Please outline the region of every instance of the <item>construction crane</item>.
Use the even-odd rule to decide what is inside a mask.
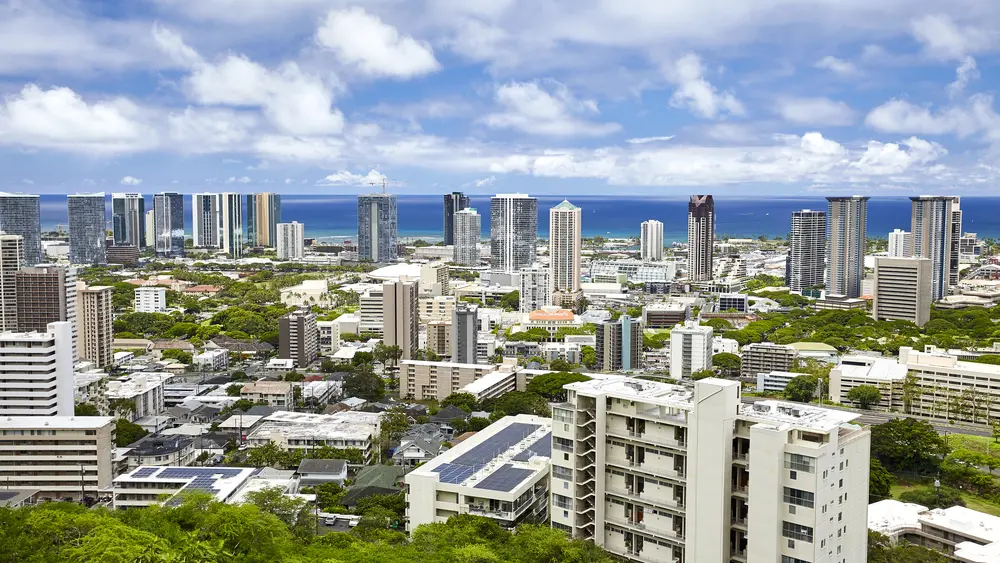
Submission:
[[[369,185],[382,185],[382,195],[386,194],[387,184],[399,184],[402,182],[388,180],[387,178],[383,176],[381,182],[370,181],[366,183]]]

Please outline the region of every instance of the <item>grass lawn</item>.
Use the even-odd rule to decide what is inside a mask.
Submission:
[[[956,434],[950,434],[946,437],[952,449],[964,448],[989,454],[1000,457],[1000,443],[998,443],[991,437]]]
[[[971,494],[963,493],[962,497],[967,507],[974,510],[1000,517],[1000,505],[995,504]],[[919,487],[920,485],[916,483],[906,482],[901,482],[897,480],[890,489],[891,498],[898,499],[900,494],[906,491]]]

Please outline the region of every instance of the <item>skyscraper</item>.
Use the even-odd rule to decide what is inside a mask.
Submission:
[[[16,274],[21,268],[24,261],[23,237],[20,235],[0,233],[0,331],[17,331],[17,307]]]
[[[246,201],[247,244],[254,246],[274,247],[277,234],[277,223],[281,222],[281,206],[279,194],[264,192],[266,193],[246,194]]]
[[[222,235],[221,239],[223,251],[232,259],[237,259],[243,257],[243,222],[242,203],[239,193],[224,193],[220,195],[221,203],[221,229]],[[273,237],[272,243],[277,238]]]
[[[452,352],[451,361],[455,363],[470,364],[477,364],[477,342],[478,326],[477,313],[478,309],[476,305],[464,302],[458,302],[453,309],[451,324],[451,348]]]
[[[74,358],[71,347],[71,325],[67,322],[56,322],[42,326],[42,330],[0,334],[0,365],[5,366],[0,371],[0,417],[22,416],[43,417],[63,416],[70,417],[74,415]]]
[[[580,294],[582,229],[581,225],[582,213],[580,208],[565,200],[550,210],[550,223],[549,250],[551,269],[551,280],[554,303],[563,306],[576,301]]]
[[[648,220],[641,223],[640,244],[640,256],[643,261],[658,261],[663,259],[663,223],[655,220]]]
[[[295,367],[305,368],[316,359],[318,352],[318,330],[316,314],[307,309],[292,311],[279,319],[279,358],[295,360]]]
[[[220,234],[221,230],[221,209],[220,194],[214,193],[200,193],[192,195],[192,220],[193,246],[197,248],[219,248],[221,244]]]
[[[788,275],[786,282],[791,291],[801,291],[824,284],[826,245],[826,213],[821,211],[803,210],[792,213],[791,228],[789,236]]]
[[[418,300],[418,283],[401,279],[394,282],[387,282],[383,284],[383,343],[387,346],[399,346],[402,352],[402,359],[407,360],[412,358],[414,353],[419,349]]]
[[[382,262],[393,262],[398,258],[397,199],[394,194],[369,194],[358,196],[358,257],[359,261]]]
[[[40,218],[40,200],[38,195],[19,194],[0,192],[0,230],[9,235],[18,235],[22,237],[23,265],[34,265],[45,261],[41,243]]]
[[[953,224],[957,217],[959,222],[958,231],[960,237],[960,210],[956,216],[956,198],[949,196],[920,196],[910,198],[912,203],[910,250],[910,256],[927,258],[931,260],[931,300],[937,301],[947,296],[952,278],[952,260],[957,241],[952,240],[956,230]],[[958,265],[956,254],[954,266],[957,270]]]
[[[912,238],[911,232],[900,229],[894,229],[888,236],[888,256],[898,258],[911,256]]]
[[[113,238],[115,246],[134,246],[140,249],[145,248],[145,206],[143,196],[138,193],[112,193],[112,222]]]
[[[932,259],[921,257],[891,258],[887,257],[876,257],[872,316],[877,320],[906,320],[922,327],[930,318],[933,264]]]
[[[493,268],[507,272],[514,272],[533,263],[536,255],[537,227],[538,220],[537,199],[524,194],[498,194],[491,199],[491,259]]]
[[[445,246],[455,244],[455,238],[454,234],[455,226],[455,214],[469,207],[470,203],[470,198],[461,192],[452,192],[454,193],[444,195],[444,228],[443,237]]]
[[[172,192],[164,192],[153,196],[154,228],[154,248],[158,256],[173,257],[181,257],[185,255],[184,244],[185,235],[184,228],[184,220],[183,197],[180,193]]]
[[[155,248],[156,235],[155,222],[155,213],[153,209],[150,209],[145,212],[144,227],[144,232],[145,248]]]
[[[277,226],[277,238],[276,242],[277,252],[278,259],[294,260],[303,258],[304,254],[304,225],[294,221],[290,223],[279,223]]]
[[[552,304],[552,297],[549,268],[536,263],[528,267],[523,268],[518,272],[520,280],[519,293],[519,311],[523,313],[530,313]]]
[[[113,288],[109,286],[98,286],[88,287],[80,281],[77,285],[77,306],[78,338],[83,344],[77,348],[81,359],[93,362],[99,367],[106,367],[111,365],[113,356],[112,304]]]
[[[454,246],[453,259],[457,264],[467,266],[478,266],[480,260],[479,247],[481,236],[481,217],[474,208],[465,208],[454,213],[453,224],[453,242]]]
[[[92,265],[107,264],[106,245],[105,193],[96,193],[94,194],[73,194],[68,196],[68,218],[70,238],[69,243],[69,259],[71,264]]]
[[[712,195],[695,195],[690,198],[688,208],[688,276],[690,281],[710,281],[713,277],[714,228],[715,221],[714,201]]]
[[[641,363],[643,330],[640,321],[623,314],[618,320],[599,323],[596,332],[596,344],[597,368],[601,371],[629,371],[640,368]]]
[[[960,197],[953,197],[952,216],[952,227],[951,242],[949,284],[951,286],[956,286],[959,281],[962,232],[962,212],[960,208]]]
[[[21,269],[16,274],[17,332],[46,332],[49,323],[69,322],[72,339],[72,359],[78,358],[78,330],[76,309],[77,305],[77,273],[75,268],[67,268],[50,265],[40,265]]]
[[[871,198],[863,196],[851,196],[849,197],[828,197],[827,226],[827,252],[828,266],[825,286],[827,295],[841,295],[851,298],[860,297],[866,245],[867,202]]]

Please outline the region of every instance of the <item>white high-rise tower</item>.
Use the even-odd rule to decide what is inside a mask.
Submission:
[[[648,220],[641,223],[640,248],[641,259],[644,261],[658,261],[663,259],[663,223],[655,220]]]

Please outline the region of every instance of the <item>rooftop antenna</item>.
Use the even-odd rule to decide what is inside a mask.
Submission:
[[[382,185],[382,194],[385,195],[386,193],[387,183],[397,184],[401,182],[387,180],[387,178],[383,176],[380,182],[373,181],[367,182],[370,185]]]

